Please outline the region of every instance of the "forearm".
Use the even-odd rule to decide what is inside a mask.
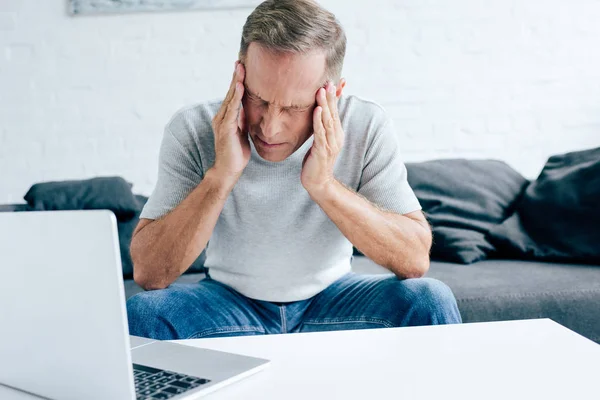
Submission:
[[[352,244],[364,254],[375,262],[389,269],[400,278],[420,277],[426,272],[429,266],[429,252],[431,244],[431,233],[427,223],[423,224],[405,216],[381,210],[367,200],[335,180],[318,194],[311,194],[312,197]]]
[[[235,183],[230,180],[223,180],[212,170],[208,170],[203,180],[181,203],[165,216],[143,227],[134,235],[131,245],[131,254],[134,265],[134,278],[136,282],[146,289],[157,289],[166,287],[179,277],[193,262],[200,254],[207,244],[228,196]]]

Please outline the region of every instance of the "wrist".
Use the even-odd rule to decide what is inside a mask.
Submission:
[[[311,186],[306,189],[310,196],[314,201],[318,203],[322,201],[326,200],[332,196],[335,190],[335,188],[338,183],[334,178],[330,179],[325,182],[318,185]]]
[[[234,175],[223,173],[213,167],[206,172],[204,179],[210,181],[212,186],[218,190],[220,194],[227,196],[233,189],[233,188],[239,179],[239,175]]]

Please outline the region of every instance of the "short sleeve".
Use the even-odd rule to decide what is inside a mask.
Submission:
[[[194,152],[194,141],[190,140],[182,143],[167,126],[164,133],[159,155],[159,166],[157,184],[141,213],[140,218],[151,219],[157,219],[163,216],[179,205],[202,180],[203,174],[199,152]],[[186,131],[185,135],[190,135]]]
[[[407,179],[407,169],[401,158],[398,138],[393,127],[392,119],[386,119],[381,128],[376,130],[373,138],[368,146],[365,156],[365,160],[359,186],[358,193],[382,209],[400,214],[405,214],[416,211],[421,210],[421,206]]]

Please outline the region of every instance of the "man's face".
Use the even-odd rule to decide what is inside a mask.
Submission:
[[[266,160],[276,162],[283,161],[299,148],[311,136],[313,129],[312,125],[313,111],[316,105],[316,91],[324,85],[325,67],[325,53],[319,52],[304,55],[290,54],[275,54],[254,43],[250,43],[244,63],[246,71],[244,96],[242,101],[251,138],[260,156]]]

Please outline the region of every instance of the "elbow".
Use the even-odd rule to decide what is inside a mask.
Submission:
[[[137,284],[145,290],[158,290],[167,288],[169,285],[167,281],[159,278],[148,273],[146,269],[142,268],[139,264],[134,264],[133,273],[133,278],[136,284]]]
[[[130,253],[133,265],[133,278],[134,282],[145,290],[154,290],[163,289],[169,286],[169,282],[165,278],[160,276],[157,272],[157,269],[147,262],[148,258],[142,255],[146,254],[144,249],[139,247],[140,244],[135,235],[131,241]]]
[[[404,259],[405,260],[396,260],[388,265],[387,268],[393,272],[400,279],[408,279],[421,278],[425,276],[429,269],[430,263],[429,255],[427,254],[424,256],[414,257],[414,259],[409,261]]]
[[[139,253],[135,251],[133,245],[132,247],[131,256],[133,264],[133,278],[134,282],[147,291],[150,290],[154,290],[163,289],[169,286],[169,282],[163,277],[157,274],[157,269],[145,262],[145,260],[141,260],[137,257]]]
[[[427,273],[429,269],[430,264],[430,260],[428,255],[424,256],[426,257],[421,257],[421,259],[414,261],[411,269],[410,278],[420,278],[424,277]]]
[[[388,268],[400,279],[423,278],[427,273],[430,266],[430,252],[432,244],[432,234],[431,229],[427,221],[423,219],[414,219],[417,224],[413,235],[409,235],[408,242],[406,235],[401,233],[398,240],[399,244],[398,247],[404,249],[404,251],[394,252],[388,263]]]
[[[430,264],[430,253],[432,242],[432,237],[431,230],[427,227],[426,231],[421,235],[419,235],[419,241],[414,245],[420,249],[415,252],[409,265],[408,272],[408,278],[421,278],[425,276],[429,270]]]

